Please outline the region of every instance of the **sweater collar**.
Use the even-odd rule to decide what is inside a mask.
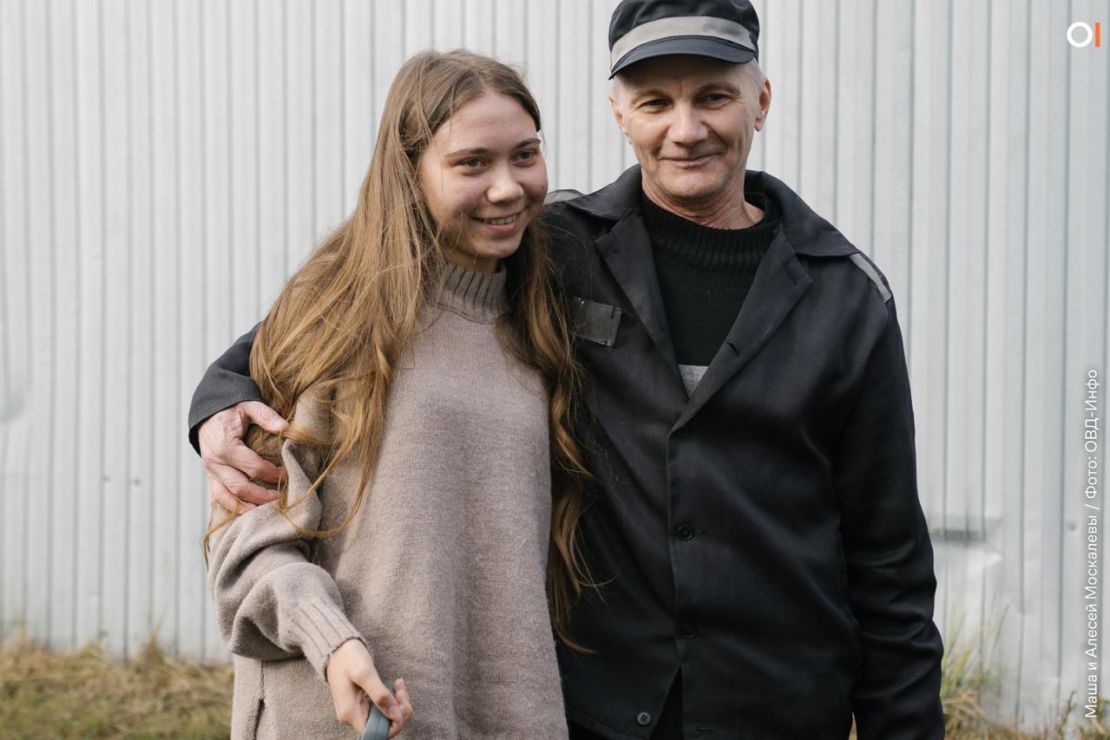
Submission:
[[[838,230],[814,212],[793,190],[777,179],[763,172],[748,169],[745,176],[745,190],[763,193],[777,204],[781,220],[781,233],[796,253],[816,257],[847,256],[859,251]],[[613,183],[595,192],[565,201],[567,206],[606,220],[619,221],[631,212],[640,210],[641,168],[636,165],[627,170]]]
[[[503,268],[493,273],[478,271],[447,261],[444,266],[435,290],[433,303],[471,320],[486,322],[493,321],[507,310],[506,289],[506,272]]]
[[[708,227],[680,216],[654,203],[642,192],[640,198],[642,216],[654,246],[663,252],[680,262],[699,269],[730,271],[754,271],[774,237],[778,222],[777,203],[761,193],[749,191],[745,194],[749,201],[763,210],[763,218],[757,223],[744,228],[726,229]]]

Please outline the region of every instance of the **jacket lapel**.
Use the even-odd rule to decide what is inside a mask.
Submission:
[[[797,258],[787,239],[780,233],[775,237],[759,265],[750,291],[728,335],[697,386],[675,428],[684,425],[721,387],[738,373],[762,348],[781,325],[789,313],[811,286],[812,280]]]
[[[744,186],[754,192],[762,192],[775,199],[782,213],[782,226],[759,266],[751,289],[725,341],[695,389],[675,427],[683,426],[720,388],[742,370],[770,339],[813,282],[797,255],[812,257],[844,257],[858,252],[838,230],[814,212],[786,184],[763,172],[747,171]],[[650,238],[636,208],[642,186],[640,167],[632,166],[613,183],[596,192],[568,201],[569,206],[599,218],[617,221],[613,229],[596,241],[596,247],[636,312],[685,397],[654,266]]]
[[[653,343],[670,368],[677,382],[682,383],[678,373],[675,353],[655,270],[650,238],[638,212],[628,212],[615,225],[613,229],[596,241],[596,248],[650,336]]]

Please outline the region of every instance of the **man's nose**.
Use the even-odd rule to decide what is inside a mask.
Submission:
[[[516,201],[523,196],[524,190],[511,167],[498,167],[494,173],[494,177],[487,191],[487,197],[491,203],[506,203]]]
[[[669,138],[677,144],[686,145],[692,145],[704,140],[707,134],[707,130],[697,110],[691,106],[677,106],[674,111],[674,119],[670,127]]]

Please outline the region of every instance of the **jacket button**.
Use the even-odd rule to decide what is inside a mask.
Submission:
[[[691,527],[686,525],[682,525],[675,528],[674,533],[675,536],[682,540],[691,540],[695,535],[695,530]]]
[[[688,623],[680,626],[679,635],[684,638],[689,639],[695,637],[698,633],[696,627],[693,625]]]
[[[637,723],[641,726],[646,726],[650,724],[652,718],[649,712],[640,712],[636,718]]]

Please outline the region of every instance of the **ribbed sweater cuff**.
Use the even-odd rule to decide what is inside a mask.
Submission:
[[[293,617],[290,627],[294,638],[299,644],[305,656],[320,677],[324,680],[327,662],[333,652],[341,645],[351,639],[358,639],[365,644],[365,640],[340,608],[329,600],[317,599],[305,602]]]

